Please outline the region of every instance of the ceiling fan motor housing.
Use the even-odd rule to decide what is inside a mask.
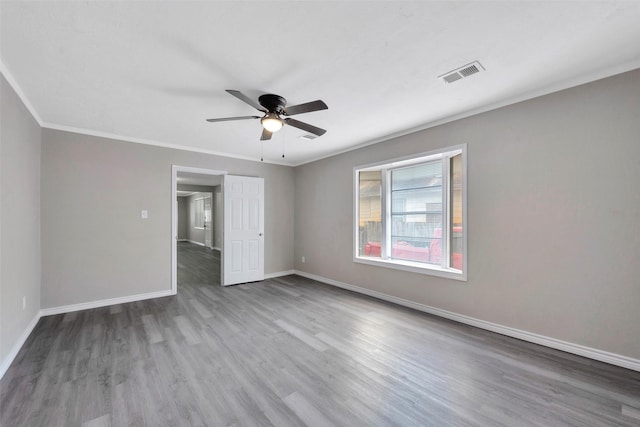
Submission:
[[[284,109],[286,105],[286,99],[278,95],[272,94],[263,94],[258,99],[259,103],[269,112],[274,112],[280,114],[284,114]]]

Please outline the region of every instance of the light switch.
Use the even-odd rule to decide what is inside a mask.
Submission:
[[[146,210],[142,210],[141,213],[141,218],[144,219],[148,219],[149,215],[148,217],[148,211]]]

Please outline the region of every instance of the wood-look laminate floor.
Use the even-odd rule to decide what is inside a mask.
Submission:
[[[640,426],[640,373],[604,364],[451,322],[295,276],[224,288],[219,286],[219,253],[189,244],[180,244],[178,261],[179,295],[42,318],[1,382],[1,426],[303,426]]]

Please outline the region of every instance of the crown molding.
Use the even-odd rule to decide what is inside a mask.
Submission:
[[[99,131],[52,123],[44,122],[26,96],[11,73],[0,58],[0,72],[7,80],[39,125],[44,128],[69,132],[122,141],[180,150],[277,165],[293,167],[300,166],[363,148],[369,146],[425,130],[434,127],[466,118],[539,97],[610,77],[640,68],[640,57],[626,63],[601,69],[594,72],[569,79],[504,100],[460,113],[434,120],[421,125],[366,141],[344,149],[297,163],[271,161],[267,160],[263,161],[251,157],[181,145]]]
[[[294,167],[300,166],[342,154],[372,145],[415,133],[441,125],[501,108],[557,92],[593,82],[627,72],[640,69],[640,57],[626,63],[603,69],[556,83],[516,96],[501,101],[449,116],[434,120],[418,126],[390,134],[363,142],[351,147],[329,154],[317,157],[306,161],[293,164]]]
[[[24,92],[15,79],[11,73],[7,68],[2,60],[0,58],[0,74],[2,74],[30,113],[39,125],[43,128],[43,122],[40,116],[37,112],[33,106],[29,101]]]
[[[41,128],[79,134],[114,140],[121,142],[128,142],[154,146],[158,147],[219,156],[223,157],[268,164],[272,164],[292,167],[293,165],[289,163],[265,160],[261,162],[259,159],[246,156],[242,156],[230,153],[192,147],[141,138],[127,136],[106,132],[55,124],[45,122],[41,124]]]

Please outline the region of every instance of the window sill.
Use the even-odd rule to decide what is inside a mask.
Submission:
[[[359,257],[354,257],[354,262],[364,264],[418,273],[462,281],[466,282],[467,280],[466,274],[457,270],[442,269],[436,266],[426,266],[420,263],[408,261],[394,260],[387,260],[375,258]]]

